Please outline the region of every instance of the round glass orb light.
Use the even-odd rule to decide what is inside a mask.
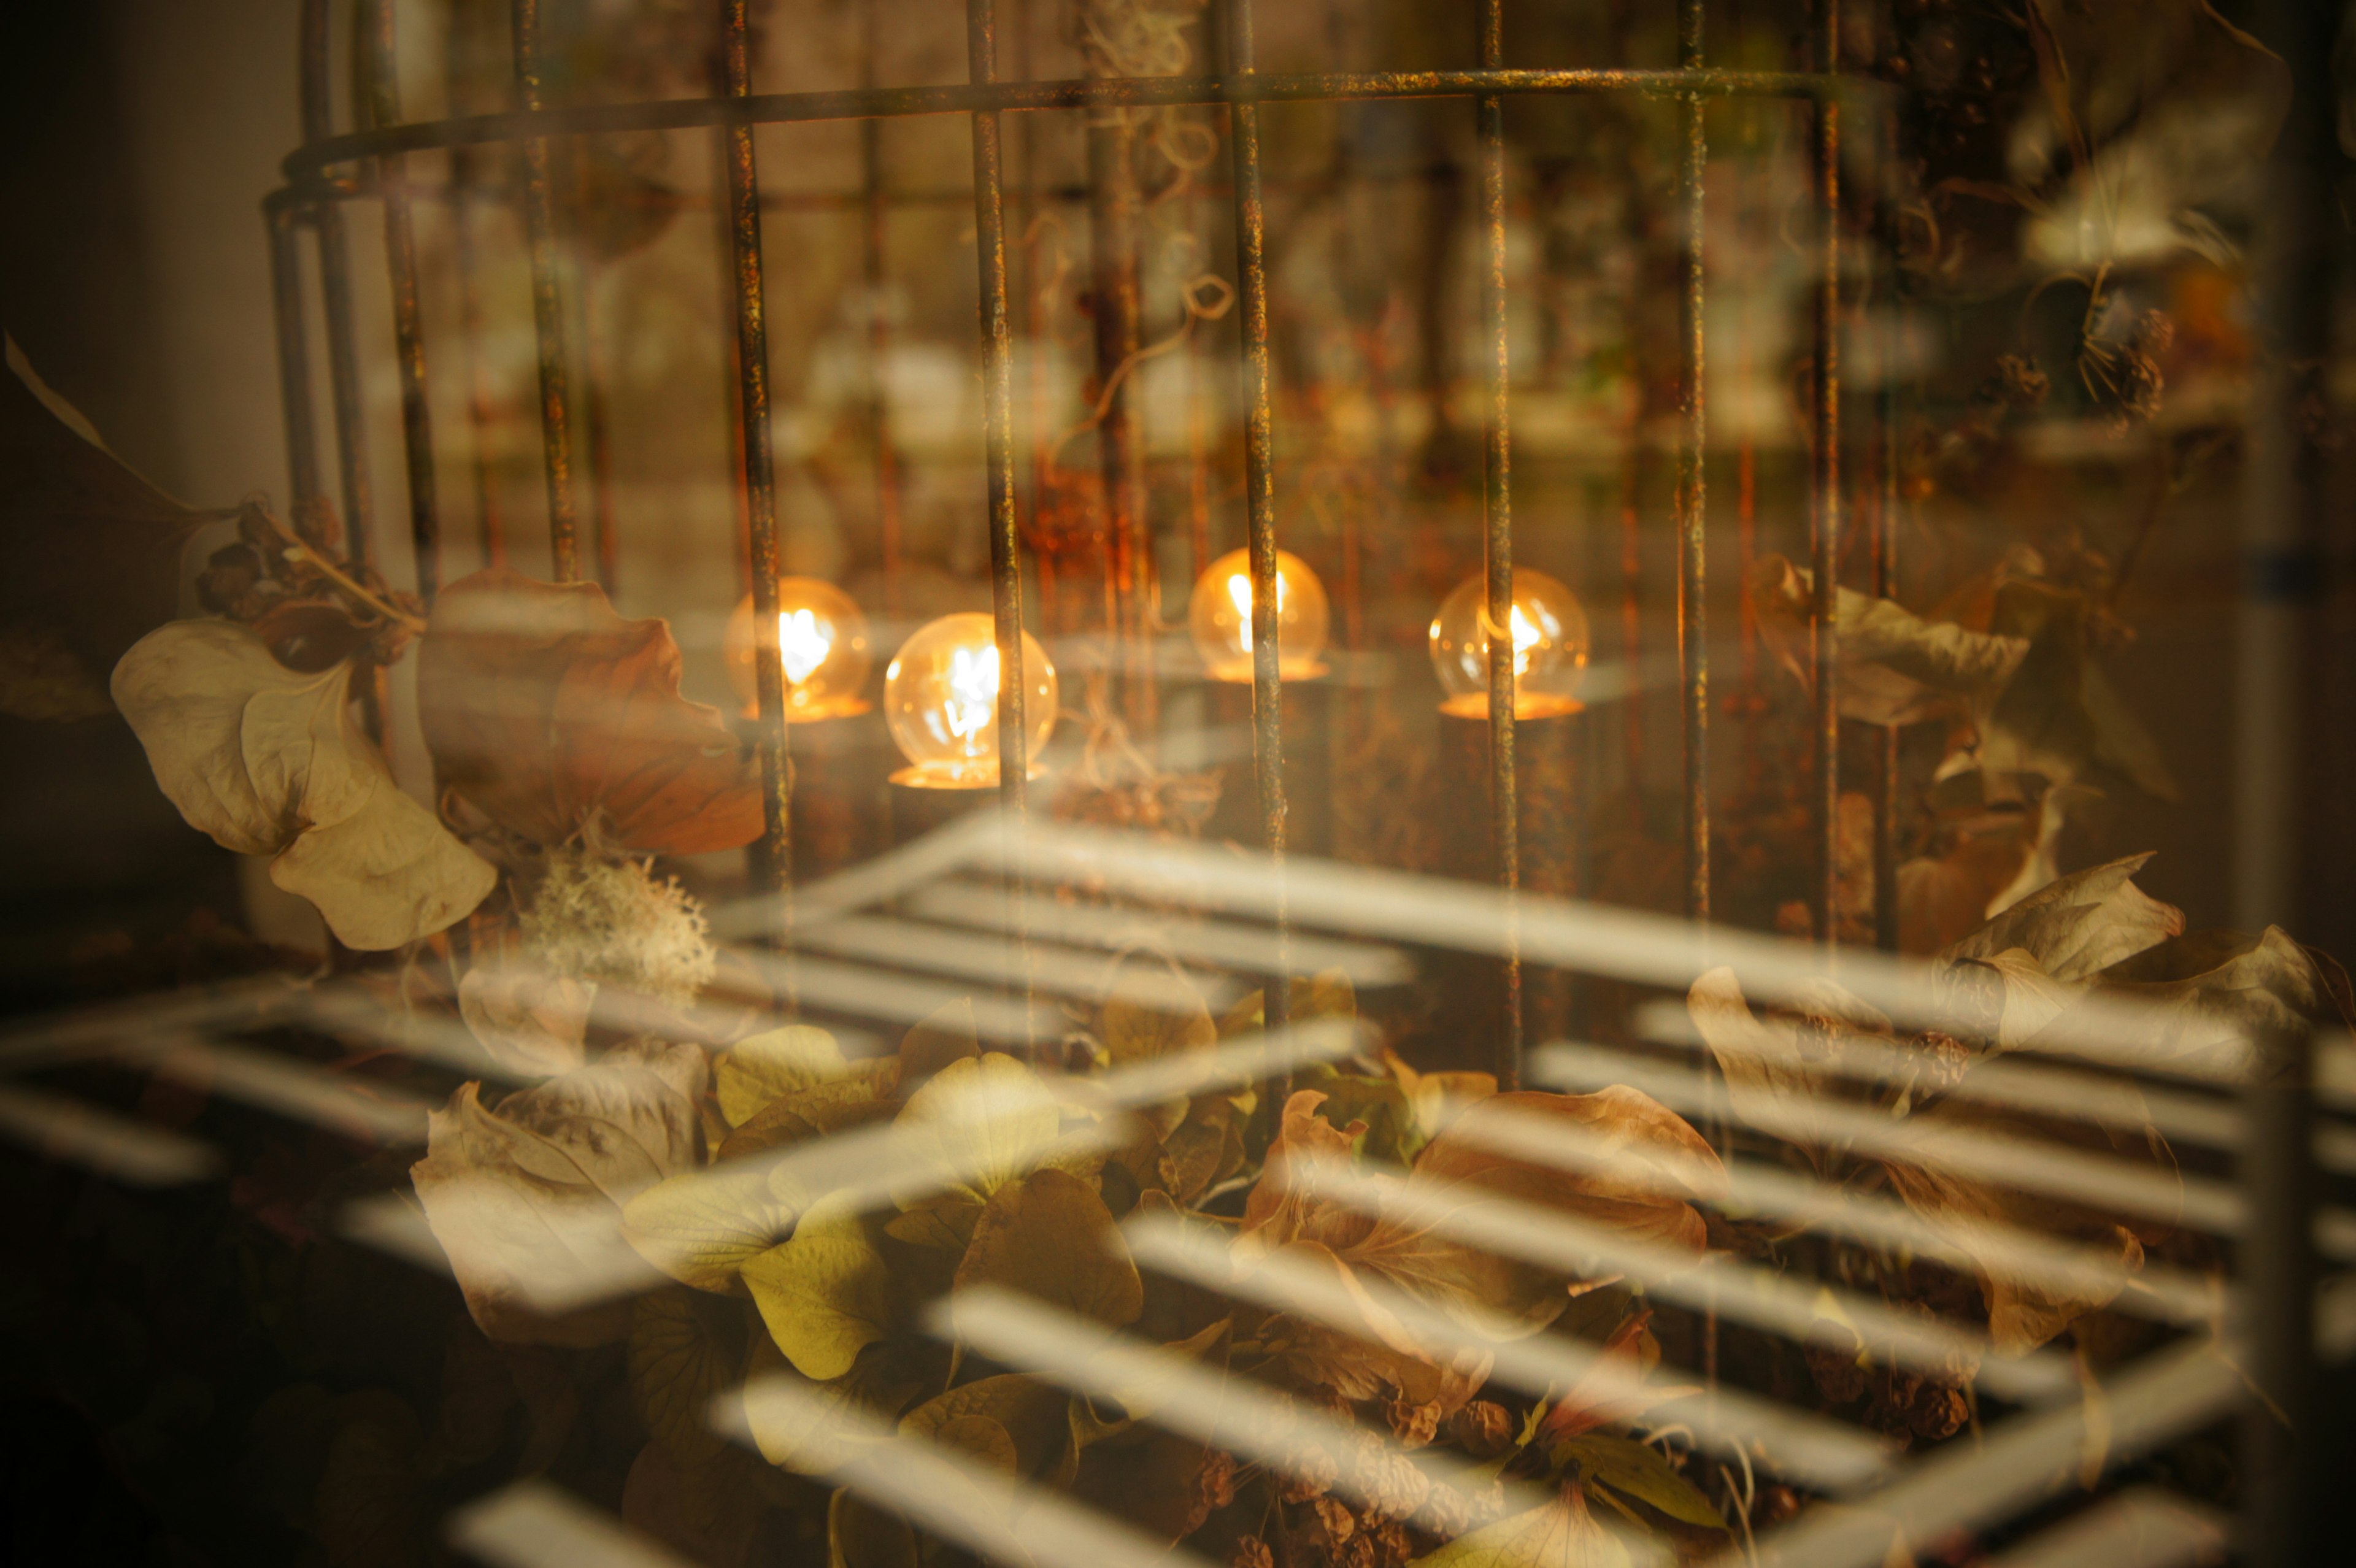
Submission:
[[[1190,597],[1189,633],[1212,679],[1248,684],[1253,678],[1252,584],[1248,549],[1237,549],[1216,560],[1199,579]],[[1280,675],[1286,679],[1309,678],[1327,673],[1320,658],[1329,635],[1331,608],[1319,578],[1297,557],[1280,549],[1276,556]]]
[[[991,615],[968,612],[936,619],[911,635],[885,669],[884,710],[890,732],[911,765],[892,774],[893,782],[920,787],[956,789],[988,787],[999,783],[998,699],[1001,660]],[[1056,671],[1038,641],[1026,632],[1022,639],[1029,773],[1035,777],[1042,770],[1038,758],[1054,730],[1059,709]]]
[[[1518,719],[1546,717],[1579,711],[1583,706],[1577,699],[1590,653],[1590,627],[1580,602],[1564,583],[1540,571],[1515,569],[1511,619],[1515,681],[1515,716]],[[1446,697],[1440,707],[1448,713],[1485,719],[1489,711],[1488,674],[1489,649],[1486,579],[1476,575],[1451,592],[1430,625],[1430,655]]]
[[[817,579],[787,576],[778,581],[777,652],[784,679],[785,716],[789,722],[811,722],[864,713],[872,706],[862,695],[872,667],[868,622],[851,597],[834,585]],[[723,653],[731,679],[748,716],[758,713],[756,666],[760,654],[752,597],[748,594],[734,611],[724,637]]]

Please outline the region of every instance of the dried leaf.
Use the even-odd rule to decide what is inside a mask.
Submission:
[[[1678,1247],[1699,1253],[1706,1230],[1695,1205],[1721,1200],[1726,1190],[1725,1172],[1709,1143],[1673,1112],[1634,1089],[1615,1085],[1591,1094],[1568,1095],[1527,1092],[1493,1096],[1468,1108],[1451,1129],[1428,1147],[1414,1167],[1418,1183],[1462,1182],[1547,1208],[1560,1210],[1655,1244]],[[1486,1126],[1507,1118],[1558,1122],[1601,1157],[1594,1167],[1575,1171],[1505,1157],[1483,1134]]]
[[[272,880],[315,903],[338,939],[357,950],[392,949],[450,926],[487,896],[498,875],[398,786],[375,747],[359,730],[348,706],[349,665],[309,675],[285,669],[250,629],[227,620],[199,619],[170,623],[141,639],[114,667],[112,698],[142,741],[161,789],[191,825],[237,853],[273,856]]]
[[[1061,1454],[1070,1440],[1067,1414],[1068,1396],[1059,1390],[1022,1374],[1001,1374],[978,1380],[948,1391],[909,1412],[900,1422],[901,1435],[933,1440],[958,1422],[976,1417],[986,1418],[1002,1428],[1012,1444],[1018,1473],[1028,1475],[1040,1473]]]
[[[629,1382],[634,1402],[649,1435],[682,1467],[697,1466],[717,1457],[729,1445],[712,1426],[709,1415],[714,1400],[739,1381],[745,1348],[741,1306],[677,1287],[649,1292],[636,1302],[628,1345]]]
[[[1989,1336],[2001,1354],[2020,1354],[2048,1341],[2080,1317],[2108,1305],[2117,1292],[2098,1283],[2068,1288],[2045,1270],[2021,1271],[2007,1232],[2026,1231],[2056,1238],[2133,1270],[2140,1266],[2145,1246],[2164,1237],[2170,1227],[2147,1221],[2127,1222],[2099,1210],[2004,1185],[2001,1179],[1980,1180],[1944,1168],[1884,1161],[1889,1181],[1903,1200],[1975,1260],[1989,1317]],[[1956,1094],[1911,1118],[1928,1127],[2023,1138],[2094,1152],[2171,1183],[2178,1180],[2173,1157],[2158,1133],[2026,1114]]]
[[[828,1512],[829,1568],[916,1568],[920,1562],[916,1533],[905,1519],[868,1503],[847,1488],[840,1488],[830,1496]]]
[[[895,1059],[850,1062],[845,1075],[778,1096],[751,1116],[724,1139],[715,1156],[724,1162],[895,1116],[904,1105],[897,1094],[899,1065]]]
[[[461,1016],[474,1036],[495,1061],[521,1074],[543,1076],[560,1073],[585,1065],[584,1043],[589,1010],[596,992],[595,984],[555,974],[528,963],[477,965],[459,983],[458,1000]]]
[[[720,1054],[714,1065],[714,1088],[722,1114],[732,1127],[740,1127],[778,1097],[846,1076],[851,1070],[832,1033],[808,1025],[793,1025],[747,1037]]]
[[[494,1341],[584,1346],[612,1342],[628,1331],[629,1295],[661,1279],[629,1246],[621,1233],[622,1206],[666,1177],[693,1166],[697,1147],[698,1120],[692,1102],[660,1074],[630,1062],[609,1062],[575,1071],[509,1098],[495,1112],[481,1105],[478,1083],[462,1086],[445,1109],[430,1115],[428,1155],[411,1168],[415,1189],[478,1326]]]
[[[848,1373],[862,1349],[885,1338],[901,1313],[900,1291],[855,1202],[830,1197],[806,1211],[789,1241],[745,1263],[741,1273],[777,1346],[803,1376],[823,1382]]]
[[[165,495],[107,451],[89,421],[40,380],[12,337],[5,342],[7,373],[0,376],[0,528],[10,569],[0,576],[0,712],[32,720],[69,720],[108,712],[105,677],[136,640],[174,615],[178,602],[182,546],[205,518]]]
[[[1890,1027],[1887,1017],[1829,981],[1806,982],[1798,1015],[1754,1015],[1731,968],[1719,967],[1698,977],[1688,992],[1687,1012],[1723,1074],[1734,1112],[1745,1122],[1826,1157],[1845,1152],[1849,1139],[1828,1127],[1826,1114],[1848,1107],[1839,1093],[1849,1072],[1847,1044],[1858,1034],[1874,1037],[1868,1043],[1888,1043]]]
[[[961,998],[941,1007],[909,1029],[903,1041],[898,1059],[898,1081],[903,1093],[912,1093],[916,1086],[956,1061],[970,1059],[980,1054],[971,1000]]]
[[[1593,1434],[1568,1440],[1557,1448],[1556,1454],[1576,1460],[1588,1482],[1603,1485],[1643,1502],[1682,1522],[1721,1531],[1730,1528],[1704,1494],[1653,1446],[1624,1437]]]
[[[919,1174],[905,1189],[899,1205],[933,1243],[962,1248],[990,1196],[1039,1165],[1055,1141],[1062,1124],[1057,1102],[1030,1068],[1012,1056],[994,1052],[950,1063],[913,1093],[894,1123],[894,1167]],[[909,1228],[895,1223],[894,1235],[909,1236]]]
[[[1966,709],[1972,699],[2002,688],[2029,652],[2028,640],[1973,632],[1953,623],[1924,621],[1891,601],[1840,589],[1836,606],[1842,717],[1879,724],[1907,724]],[[1767,556],[1755,564],[1746,585],[1771,649],[1795,679],[1811,685],[1810,645],[1813,576],[1780,556]]]
[[[788,1380],[805,1398],[790,1401],[744,1400],[739,1405],[759,1453],[774,1466],[805,1476],[829,1474],[865,1445],[863,1440],[846,1434],[873,1419],[894,1420],[917,1387],[883,1348],[873,1348],[856,1358],[846,1374],[815,1383],[792,1368],[772,1339],[764,1335],[755,1341],[745,1377],[748,1387],[770,1379]],[[860,1421],[847,1424],[836,1413],[856,1413]]]
[[[788,1234],[808,1196],[781,1174],[765,1168],[734,1169],[723,1166],[675,1175],[632,1198],[624,1210],[624,1235],[645,1259],[681,1283],[708,1292],[738,1290],[737,1276],[746,1264],[775,1247]]]
[[[624,1525],[669,1547],[705,1568],[744,1568],[768,1503],[757,1484],[757,1459],[724,1444],[708,1457],[690,1462],[661,1442],[650,1442],[639,1452],[624,1482],[621,1509]]]
[[[452,582],[440,593],[419,657],[419,700],[424,733],[446,791],[501,828],[544,847],[563,844],[595,820],[607,845],[641,853],[691,854],[741,847],[759,836],[763,824],[757,776],[715,709],[680,697],[680,655],[666,622],[622,620],[594,583],[551,584],[497,569]]]
[[[1142,1283],[1107,1206],[1091,1186],[1062,1171],[1044,1168],[997,1190],[984,1208],[954,1279],[958,1291],[991,1285],[1004,1285],[1079,1316],[1119,1327],[1136,1321],[1143,1307]]]
[[[1581,1492],[1574,1487],[1554,1502],[1508,1518],[1462,1537],[1414,1560],[1411,1568],[1635,1568],[1640,1560],[1621,1536],[1595,1521]]]
[[[2227,930],[2177,934],[2104,968],[2097,978],[2099,992],[2141,1004],[2149,1010],[2138,1019],[2136,1047],[2144,1061],[2238,1074],[2255,1068],[2263,1077],[2275,1070],[2270,1047],[2303,1026],[2349,1027],[2331,979],[2314,955],[2275,925],[2256,936]]]

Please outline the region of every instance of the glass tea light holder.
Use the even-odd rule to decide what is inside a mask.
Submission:
[[[873,667],[868,621],[849,594],[818,578],[785,577],[778,581],[777,652],[782,667],[785,716],[788,722],[815,722],[868,712],[873,705],[862,696]],[[748,593],[732,615],[724,636],[723,654],[731,680],[748,717],[758,713],[756,667],[760,656],[753,601]]]
[[[1515,718],[1536,719],[1577,712],[1584,706],[1578,699],[1590,653],[1590,636],[1587,616],[1577,596],[1561,581],[1543,572],[1515,568],[1510,615],[1515,686]],[[1429,630],[1430,656],[1445,694],[1441,711],[1459,716],[1485,719],[1489,711],[1489,622],[1485,577],[1476,576],[1460,584],[1443,602]]]
[[[994,786],[999,781],[998,699],[1001,664],[991,615],[969,612],[942,617],[923,626],[907,639],[886,668],[884,703],[888,730],[910,765],[891,774],[893,783],[924,788],[967,789]],[[1026,631],[1022,638],[1029,777],[1042,773],[1040,756],[1055,728],[1058,710],[1058,676],[1042,645]]]
[[[1216,560],[1198,580],[1190,598],[1188,620],[1191,637],[1211,679],[1247,684],[1253,680],[1252,585],[1248,550],[1238,549]],[[1279,626],[1279,671],[1286,680],[1312,678],[1328,672],[1320,657],[1329,637],[1330,609],[1326,592],[1315,574],[1298,557],[1280,549],[1277,555],[1276,593]]]

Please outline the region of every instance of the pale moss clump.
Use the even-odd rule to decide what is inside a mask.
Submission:
[[[645,862],[610,861],[576,847],[552,850],[541,885],[520,917],[525,947],[530,954],[559,974],[613,985],[681,1006],[691,1004],[715,975],[716,956],[701,906],[673,879],[655,880]]]

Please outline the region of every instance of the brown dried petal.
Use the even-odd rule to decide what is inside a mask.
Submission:
[[[1511,1413],[1497,1402],[1480,1400],[1465,1404],[1450,1418],[1448,1425],[1449,1437],[1476,1458],[1486,1459],[1504,1452],[1514,1441],[1515,1424]]]
[[[475,574],[443,590],[419,655],[419,701],[423,730],[446,790],[502,828],[540,845],[562,845],[599,816],[607,845],[645,853],[691,854],[741,847],[759,836],[763,824],[757,776],[715,709],[680,697],[681,655],[666,622],[618,617],[594,583],[550,584],[498,569]]]

